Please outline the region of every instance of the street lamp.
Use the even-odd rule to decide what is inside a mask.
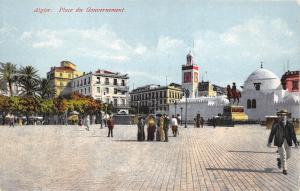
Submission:
[[[187,98],[189,97],[189,93],[190,93],[188,89],[184,89],[184,92],[186,100],[185,103],[186,101],[185,114],[185,128],[187,128]]]
[[[177,103],[176,99],[174,103],[175,109],[175,118],[177,115]]]
[[[182,126],[182,115],[183,107],[180,107],[181,113],[181,118],[180,123]]]
[[[138,105],[137,112],[139,117],[139,105],[140,101],[137,101]]]

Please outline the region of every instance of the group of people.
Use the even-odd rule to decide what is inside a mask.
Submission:
[[[176,136],[178,135],[178,118],[173,115],[171,119],[170,119],[168,115],[164,114],[165,115],[157,115],[156,117],[152,115],[148,115],[146,119],[142,117],[138,118],[137,128],[138,126],[137,139],[139,141],[145,141],[146,139],[145,131],[144,129],[146,124],[147,128],[147,141],[154,141],[155,137],[157,142],[158,141],[168,142],[168,134],[169,128],[171,125],[173,135]]]

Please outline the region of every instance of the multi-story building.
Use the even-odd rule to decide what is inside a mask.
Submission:
[[[71,93],[71,85],[70,83],[71,79],[75,78],[82,75],[82,72],[77,71],[76,69],[76,65],[72,63],[69,61],[62,61],[60,67],[51,67],[50,71],[47,74],[47,78],[50,79],[53,86],[55,90],[55,96],[63,95],[67,95]]]
[[[172,83],[173,84],[171,84],[167,86],[153,85],[153,84],[140,87],[135,89],[130,92],[131,102],[131,106],[136,108],[143,113],[142,110],[143,108],[147,108],[148,112],[151,113],[168,113],[169,109],[169,105],[170,103],[174,103],[182,98],[182,90],[180,86],[180,85]]]
[[[83,95],[90,96],[96,99],[100,100],[104,103],[112,103],[114,107],[117,111],[115,112],[123,112],[128,113],[129,105],[128,103],[129,99],[129,88],[128,84],[129,76],[126,74],[121,74],[117,72],[116,73],[104,70],[99,70],[93,73],[91,72],[78,77],[74,78],[71,83],[72,88],[72,92],[77,92]]]
[[[282,76],[281,80],[282,88],[290,92],[299,92],[300,90],[300,71],[288,71]]]

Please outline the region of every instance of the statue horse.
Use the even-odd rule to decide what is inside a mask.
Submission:
[[[237,104],[239,104],[239,98],[241,98],[241,92],[236,89],[235,83],[233,83],[232,89],[229,84],[228,86],[227,84],[227,97],[230,103],[231,103],[231,100],[233,100],[233,104],[232,102],[233,105],[237,100]]]

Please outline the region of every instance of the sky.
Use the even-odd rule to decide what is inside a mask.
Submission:
[[[242,86],[250,73],[261,67],[259,63],[263,62],[263,67],[272,71],[280,78],[285,70],[300,70],[300,29],[299,25],[300,13],[300,2],[292,0],[265,1],[261,0],[218,0],[210,1],[188,0],[154,0],[150,1],[142,0],[112,0],[108,1],[96,0],[9,0],[0,0],[0,62],[12,62],[19,67],[29,65],[36,67],[42,77],[46,77],[46,73],[54,66],[59,66],[61,60],[68,60],[76,64],[78,69],[84,73],[101,69],[130,74],[130,88],[150,84],[181,83],[181,65],[186,64],[186,56],[190,50],[194,56],[194,61],[199,67],[199,79],[223,86],[236,82],[238,86]],[[87,7],[96,8],[121,8],[123,12],[108,12],[94,13],[86,12]],[[50,9],[49,13],[38,13],[33,11],[38,8]],[[71,12],[59,12],[59,8],[76,9]],[[78,8],[84,9],[81,13],[74,11]]]

